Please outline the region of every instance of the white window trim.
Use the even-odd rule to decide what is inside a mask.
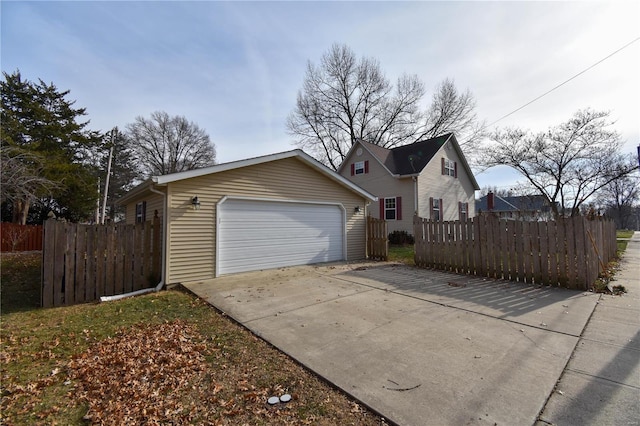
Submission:
[[[440,199],[434,197],[433,202],[432,210],[433,214],[433,220],[437,221],[441,220],[441,212]]]
[[[354,175],[365,174],[365,162],[363,161],[358,161],[360,162],[355,162],[354,169]]]
[[[385,197],[384,200],[384,220],[398,220],[397,209],[398,205],[397,204],[397,197]],[[388,219],[387,216],[387,211],[393,211],[394,213],[394,218],[392,219]],[[392,208],[388,208],[387,205],[387,200],[393,200],[393,203],[394,207]]]
[[[445,175],[455,177],[455,162],[449,159],[445,158]]]
[[[143,202],[136,203],[135,222],[136,224],[140,223],[144,223],[146,219],[146,202],[142,201]]]
[[[468,213],[468,206],[466,202],[461,202],[460,212],[461,220],[466,220],[469,218]]]

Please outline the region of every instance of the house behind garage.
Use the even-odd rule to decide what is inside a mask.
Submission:
[[[126,207],[126,222],[130,224],[150,221],[156,216],[163,220],[163,281],[168,284],[209,279],[225,274],[255,270],[342,260],[358,260],[366,257],[366,215],[368,205],[378,200],[374,196],[319,163],[301,150],[294,150],[190,171],[154,177],[133,189],[119,201]]]

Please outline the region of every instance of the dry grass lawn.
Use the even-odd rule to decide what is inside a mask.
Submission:
[[[87,304],[65,308],[37,309],[39,277],[40,253],[21,255],[2,255],[2,326],[0,356],[1,407],[0,424],[9,425],[60,424],[64,425],[99,424],[183,424],[284,425],[289,424],[350,425],[380,425],[386,422],[251,333],[190,294],[175,290],[101,304]],[[266,398],[286,394],[293,396],[291,402],[269,405]]]

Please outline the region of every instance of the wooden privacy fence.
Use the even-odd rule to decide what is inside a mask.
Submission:
[[[0,226],[0,238],[1,244],[0,251],[5,252],[38,251],[42,251],[43,235],[43,229],[42,225],[23,225],[6,222],[3,222]]]
[[[44,223],[44,238],[41,295],[41,303],[43,307],[49,307],[70,305],[97,300],[102,296],[117,295],[155,286],[160,280],[162,243],[161,236],[161,220],[157,218],[150,222],[134,225],[119,224],[111,225],[86,225],[62,222],[51,219]]]
[[[588,220],[583,217],[566,218],[545,222],[508,221],[489,216],[479,216],[466,221],[444,222],[431,221],[415,216],[414,221],[415,251],[415,262],[418,266],[501,279],[541,284],[557,285],[568,288],[586,290],[592,286],[609,261],[616,257],[616,231],[614,221]]]
[[[388,234],[386,221],[382,219],[378,219],[368,216],[367,219],[367,254],[370,259],[388,261]]]

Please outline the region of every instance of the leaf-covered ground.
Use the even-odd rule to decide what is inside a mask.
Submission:
[[[291,424],[350,425],[382,425],[384,421],[289,358],[192,295],[174,290],[102,304],[88,304],[65,308],[16,310],[2,313],[0,360],[1,398],[0,425],[59,424],[102,424],[107,425],[140,424],[284,425]],[[268,405],[267,398],[286,394],[293,395],[291,402]],[[14,283],[2,257],[2,287],[8,280],[10,289],[19,284]],[[37,260],[23,261],[37,268]]]

